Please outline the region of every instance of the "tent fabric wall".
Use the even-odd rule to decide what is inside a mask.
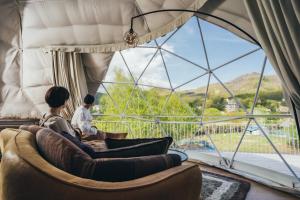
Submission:
[[[299,14],[300,8],[300,2],[297,0],[288,0],[290,1],[282,0],[275,1],[269,0],[245,0],[246,7],[259,41],[278,75],[281,80],[285,90],[291,99],[295,106],[297,118],[299,121],[300,111],[300,40],[299,36],[300,30],[300,18]]]
[[[1,77],[0,84],[0,116],[3,117],[18,118],[26,116],[31,116],[35,115],[38,111],[34,104],[31,100],[24,92],[22,87],[23,83],[22,78],[23,74],[21,73],[23,70],[21,64],[23,56],[22,53],[21,26],[19,11],[14,1],[6,0],[2,0],[0,7],[0,28],[0,73]]]

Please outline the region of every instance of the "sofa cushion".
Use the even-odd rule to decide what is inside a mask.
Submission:
[[[108,149],[104,140],[92,140],[90,141],[82,140],[83,143],[90,146],[95,152],[104,151]]]
[[[45,159],[58,168],[74,175],[95,180],[108,181],[125,181],[135,179],[173,167],[181,164],[180,157],[177,155],[173,155],[169,154],[148,156],[124,158],[107,158],[93,159],[73,142],[62,135],[55,132],[50,129],[45,128],[37,132],[36,137],[37,145],[40,153]],[[153,141],[157,143],[161,141]]]
[[[108,149],[112,149],[126,147],[140,144],[150,142],[163,140],[166,141],[166,145],[163,153],[165,153],[167,152],[169,147],[172,143],[173,141],[172,137],[163,137],[161,138],[145,138],[127,139],[118,139],[106,138],[105,141]]]
[[[63,135],[57,133],[50,129],[44,128],[37,132],[36,136],[36,140],[39,150],[43,157],[51,163],[58,168],[75,175],[82,176],[84,169],[91,158],[88,154],[87,154],[72,142],[64,137]]]
[[[122,158],[135,157],[148,156],[155,155],[164,154],[168,151],[169,141],[163,138],[160,139],[155,139],[152,141],[146,141],[142,143],[138,143],[134,145],[134,143],[132,143],[132,145],[118,148],[108,149],[99,151],[92,154],[88,154],[93,158],[116,158],[120,157]],[[122,140],[127,146],[128,144],[128,140],[131,140],[129,139]],[[107,143],[108,144],[113,140],[108,140]],[[118,140],[119,145],[121,143],[121,139],[119,142]]]
[[[94,159],[95,164],[91,175],[93,179],[97,180],[115,182],[126,181],[139,178],[155,173],[177,166],[181,165],[180,157],[175,154],[166,154],[162,155],[157,155],[140,157],[126,158]]]
[[[84,143],[77,138],[79,137],[74,137],[68,133],[66,132],[62,132],[61,135],[63,136],[74,144],[78,147],[83,151],[89,155],[93,155],[95,151],[94,150],[90,145]]]

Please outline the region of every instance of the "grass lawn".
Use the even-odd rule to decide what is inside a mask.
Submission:
[[[161,137],[166,135],[171,135],[175,141],[185,141],[182,148],[201,148],[200,141],[207,141],[212,148],[213,146],[210,140],[206,135],[196,136],[193,137],[193,133],[195,133],[198,129],[196,126],[188,125],[169,126],[161,127],[148,123],[138,122],[128,124],[120,122],[104,123],[99,122],[94,124],[101,130],[111,132],[129,132],[128,138],[158,137]],[[273,153],[275,152],[270,144],[266,138],[262,135],[256,135],[246,134],[240,147],[238,152],[261,153]],[[211,134],[211,138],[212,138],[219,151],[224,152],[234,152],[243,133],[236,133],[232,132],[230,133],[215,133]],[[281,137],[277,135],[269,135],[269,137],[273,143],[281,153],[293,154],[300,153],[299,146],[299,140],[292,140],[292,135],[286,135],[286,137]]]
[[[259,153],[275,153],[275,152],[270,144],[266,138],[262,135],[254,135],[246,134],[241,145],[239,149],[240,152]],[[235,150],[242,135],[243,134],[237,133],[233,133],[229,134],[212,134],[211,137],[213,141],[219,150],[225,152],[231,152],[235,151]],[[274,136],[269,136],[269,137],[278,150],[282,153],[299,153],[299,149],[294,146],[288,145],[287,139],[285,138]],[[199,136],[194,139],[197,141],[205,140],[211,144],[210,139],[206,136]]]

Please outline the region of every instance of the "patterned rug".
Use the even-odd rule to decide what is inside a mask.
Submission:
[[[245,199],[250,188],[250,184],[247,182],[223,176],[220,175],[207,172],[203,172],[202,177],[203,175],[203,181],[201,193],[201,200],[243,200]]]

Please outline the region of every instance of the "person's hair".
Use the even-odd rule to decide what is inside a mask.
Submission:
[[[95,97],[89,94],[87,94],[84,98],[84,103],[87,104],[93,104],[95,100]]]
[[[49,89],[48,90],[45,95],[45,100],[48,105],[52,108],[56,108],[61,106],[65,104],[65,103],[69,98],[69,92],[66,88],[59,86],[54,86]]]

